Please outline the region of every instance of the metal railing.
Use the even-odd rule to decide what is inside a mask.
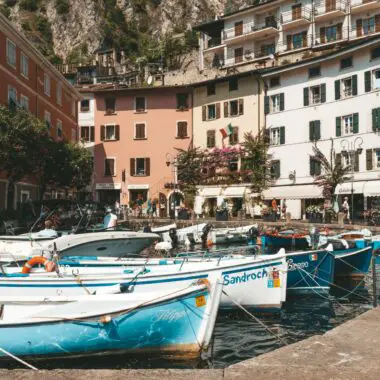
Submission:
[[[257,31],[269,28],[273,28],[278,30],[279,26],[278,20],[274,17],[270,17],[262,23],[257,23],[253,22],[242,24],[233,28],[225,29],[223,32],[223,40],[227,40],[236,37],[249,34]]]
[[[297,10],[288,11],[281,14],[281,24],[289,23],[295,21],[303,19],[309,21],[311,21],[312,12],[311,9],[303,6],[304,7],[297,8]]]
[[[205,49],[207,49],[215,47],[221,45],[222,43],[221,37],[214,37],[205,42]]]
[[[376,2],[376,0],[351,0],[350,3],[351,7],[354,7],[363,5],[369,3]]]
[[[315,3],[314,10],[316,16],[317,16],[331,12],[336,11],[340,11],[347,12],[348,10],[348,4],[346,1],[340,0],[320,0]]]
[[[239,56],[229,55],[227,57],[224,61],[224,65],[227,66],[231,66],[236,64],[248,62],[269,56],[276,53],[276,49],[274,45],[272,49],[260,49],[253,51],[249,50],[245,50],[243,55]]]
[[[349,38],[349,34],[350,36],[349,30],[347,27],[339,29],[335,31],[329,31],[329,27],[328,27],[324,29],[326,30],[325,31],[322,35],[320,32],[314,34],[312,43],[313,46],[318,46],[322,45],[331,44],[335,42],[339,42],[350,39]]]

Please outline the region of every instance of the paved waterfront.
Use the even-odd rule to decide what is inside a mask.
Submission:
[[[133,380],[137,379],[194,380],[201,379],[207,380],[232,379],[280,379],[343,379],[379,379],[380,363],[380,306],[363,314],[322,335],[312,337],[303,341],[284,347],[252,359],[247,360],[224,369],[212,370],[75,370],[32,371],[18,370],[9,371],[0,369],[0,379],[20,379],[41,380],[48,379],[61,380],[124,379]]]

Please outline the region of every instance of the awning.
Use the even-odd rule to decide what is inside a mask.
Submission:
[[[217,198],[220,194],[222,190],[221,187],[201,187],[203,188],[199,188],[198,193],[199,196],[206,198]]]
[[[374,180],[376,181],[369,181],[365,183],[364,189],[364,193],[363,193],[365,197],[380,197],[380,181],[378,180]]]
[[[245,186],[239,186],[241,187],[235,186],[230,186],[232,187],[228,187],[223,190],[222,195],[225,198],[244,198],[244,195],[246,188]]]
[[[322,192],[322,188],[318,187],[314,185],[293,185],[289,186],[275,186],[263,191],[263,199],[304,199],[323,198]]]
[[[363,194],[366,181],[359,181],[357,182],[348,182],[341,184],[338,185],[335,190],[335,194],[338,195],[347,195],[352,194],[352,190],[354,194]]]

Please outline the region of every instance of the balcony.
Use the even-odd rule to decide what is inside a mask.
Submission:
[[[254,22],[244,24],[240,23],[237,23],[234,28],[226,29],[223,32],[223,39],[225,43],[230,42],[241,42],[248,39],[253,38],[258,38],[275,36],[279,30],[278,20],[274,17],[268,17],[264,23],[252,23]]]
[[[224,44],[222,44],[222,41],[220,37],[219,38],[215,37],[213,37],[205,41],[204,48],[204,50],[213,51],[219,50],[223,50],[224,46]]]
[[[333,45],[340,42],[347,41],[349,37],[349,28],[342,28],[342,23],[334,26],[322,28],[319,29],[319,33],[316,33],[314,37],[313,46],[315,48],[320,46],[325,47],[323,46]]]
[[[227,56],[223,63],[223,67],[230,67],[236,65],[258,61],[265,60],[276,54],[276,49],[274,44],[272,45],[267,45],[257,50],[253,51],[249,50],[250,49],[245,50],[243,54],[239,54],[231,55]]]
[[[368,36],[369,36],[380,33],[379,31],[376,31],[376,24],[374,23],[372,24],[368,23],[364,24],[361,19],[359,24],[358,21],[355,26],[352,26],[352,28],[350,32],[350,39],[361,38]]]
[[[311,13],[312,15],[311,9],[304,7],[299,6],[292,8],[292,11],[284,12],[281,16],[281,22],[283,30],[288,30],[294,28],[306,26],[310,24],[311,20]]]
[[[348,11],[348,5],[346,1],[338,0],[322,0],[315,3],[315,22],[322,21],[327,21],[333,19],[344,16]]]
[[[378,0],[351,0],[351,13],[353,14],[370,11],[380,7],[380,1]]]

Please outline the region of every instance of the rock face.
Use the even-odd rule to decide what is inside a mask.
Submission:
[[[89,55],[102,45],[106,15],[116,9],[124,15],[127,26],[137,30],[139,38],[164,35],[169,33],[177,34],[190,29],[194,25],[204,21],[213,19],[216,15],[221,14],[227,9],[236,8],[247,5],[250,1],[238,0],[11,0],[0,0],[3,5],[9,10],[11,20],[28,35],[34,35],[35,29],[38,24],[33,18],[44,19],[48,25],[50,37],[46,39],[46,26],[42,34],[48,46],[50,40],[53,46],[48,47],[59,57],[65,61],[72,53]],[[26,3],[33,4],[35,6],[25,6]]]

